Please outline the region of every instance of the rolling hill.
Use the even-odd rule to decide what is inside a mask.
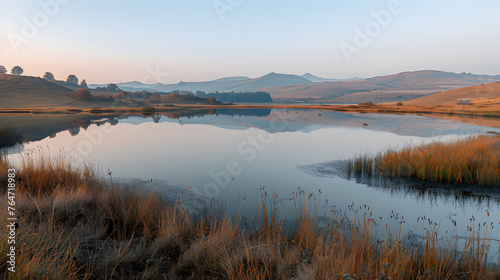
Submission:
[[[257,91],[264,88],[275,86],[302,84],[314,83],[308,79],[296,75],[280,74],[273,72],[261,77],[252,79],[247,77],[241,76],[229,77],[218,79],[213,81],[195,82],[184,82],[182,81],[176,84],[145,84],[138,82],[117,83],[121,90],[136,91],[143,91],[141,90],[168,92],[175,90],[182,90],[194,92],[198,91],[213,92],[217,91],[224,92],[240,92]],[[93,84],[89,86],[92,88],[107,86],[103,84]],[[319,79],[323,79],[312,75],[310,76]]]
[[[242,92],[257,91],[261,89],[273,86],[277,86],[301,84],[308,84],[312,83],[309,79],[295,75],[279,74],[273,72],[261,77],[252,79],[242,76],[229,77],[218,79],[213,81],[195,82],[184,82],[182,81],[176,84],[155,84],[149,85],[138,82],[118,83],[117,84],[122,90],[135,91],[143,91],[141,90],[167,92],[177,90],[182,90],[194,92],[198,91],[213,92],[217,91],[224,92]],[[91,87],[106,86],[94,84],[89,86]]]
[[[336,102],[355,103],[369,101],[378,103],[409,100],[448,90],[493,82],[500,81],[500,75],[493,76],[426,70],[421,71],[405,72],[392,75],[381,76],[365,79],[352,79],[344,80],[326,79],[307,73],[301,76],[297,75],[281,74],[273,72],[261,77],[251,79],[243,76],[239,76],[223,78],[212,81],[196,82],[180,82],[176,84],[144,84],[139,82],[117,83],[122,90],[133,91],[138,91],[142,90],[168,92],[175,90],[215,92],[241,92],[260,91],[269,92],[274,100],[304,100],[316,102]],[[93,87],[106,85],[90,85]]]
[[[22,107],[55,106],[63,106],[75,101],[69,97],[74,91],[47,81],[43,79],[34,77],[0,74],[0,107],[5,108]]]
[[[93,97],[88,100],[73,100],[70,96],[74,91],[65,87],[45,80],[37,77],[0,74],[0,108],[23,108],[46,107],[70,107],[87,108],[95,106],[100,107],[109,103],[103,101],[97,97]]]
[[[403,101],[417,98],[435,93],[453,89],[476,85],[489,82],[500,81],[500,75],[493,76],[466,74],[464,73],[460,74],[440,71],[424,70],[425,71],[405,72],[393,75],[382,76],[366,79],[342,81],[333,81],[308,85],[280,86],[260,89],[269,92],[274,99],[314,98],[318,101],[327,102],[358,102],[369,101],[378,103],[382,102]]]
[[[304,78],[312,82],[316,83],[320,82],[335,81],[339,81],[335,79],[327,79],[316,76],[309,73],[307,73],[301,76],[300,77]]]
[[[451,90],[438,93],[405,102],[407,105],[455,105],[457,99],[464,98],[469,98],[472,104],[479,106],[500,105],[500,82],[494,82],[496,83],[491,83],[468,87]]]

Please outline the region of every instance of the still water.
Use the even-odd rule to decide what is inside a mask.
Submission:
[[[498,235],[500,216],[499,198],[482,195],[463,195],[459,192],[445,191],[436,192],[403,186],[386,186],[382,187],[358,180],[326,175],[314,170],[336,160],[347,159],[364,152],[377,153],[391,147],[399,147],[437,141],[443,141],[480,133],[500,132],[498,129],[458,123],[422,116],[370,114],[353,114],[307,110],[218,110],[211,114],[178,118],[170,116],[132,117],[94,121],[86,129],[74,128],[69,131],[63,131],[39,141],[29,142],[22,147],[23,151],[42,149],[55,154],[61,150],[71,150],[83,161],[94,161],[106,172],[110,170],[114,178],[139,178],[145,180],[153,179],[209,199],[228,202],[230,211],[237,209],[247,216],[255,216],[258,206],[259,190],[264,187],[265,192],[281,201],[285,218],[293,219],[293,203],[288,200],[300,187],[306,194],[314,193],[318,196],[321,189],[321,202],[328,200],[329,208],[322,208],[326,216],[331,208],[345,212],[353,202],[356,207],[367,205],[374,216],[386,219],[395,213],[404,218],[406,231],[421,232],[424,226],[416,222],[424,216],[439,225],[439,232],[455,236],[466,236],[466,230],[473,216],[477,224],[489,223],[493,249],[498,247]]]

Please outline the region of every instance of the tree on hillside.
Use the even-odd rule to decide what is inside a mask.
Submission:
[[[158,92],[154,92],[151,97],[150,99],[151,101],[156,103],[158,107],[159,103],[160,101],[161,103],[161,96]]]
[[[117,85],[115,84],[109,84],[106,88],[106,90],[113,91],[118,91],[119,89]]]
[[[83,79],[80,84],[83,88],[88,88],[88,85],[85,79]]]
[[[88,99],[91,95],[91,92],[87,89],[82,88],[77,90],[72,94],[71,93],[71,98],[75,99],[76,100],[84,100]]]
[[[7,69],[3,66],[0,65],[0,73],[2,74],[6,74],[7,73]]]
[[[15,75],[22,75],[24,71],[20,66],[14,66],[11,71],[12,74]]]
[[[72,74],[68,76],[66,80],[67,83],[72,83],[78,85],[79,80],[78,79],[75,75]]]
[[[45,72],[44,77],[43,75],[43,79],[47,80],[48,81],[54,81],[55,79],[54,75],[50,72]]]

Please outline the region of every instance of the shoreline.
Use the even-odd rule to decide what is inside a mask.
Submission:
[[[89,108],[58,107],[12,108],[0,108],[0,116],[28,116],[39,115],[52,116],[56,115],[61,116],[103,116],[116,114],[127,115],[143,115],[147,116],[156,114],[168,116],[176,116],[180,114],[201,113],[215,113],[215,110],[222,109],[271,109],[294,110],[313,110],[346,113],[373,114],[408,115],[414,115],[437,118],[448,121],[476,125],[493,128],[500,128],[500,107],[497,111],[493,106],[487,110],[477,110],[481,109],[474,106],[470,106],[466,109],[467,106],[449,106],[447,107],[439,105],[433,106],[400,106],[387,104],[365,105],[282,105],[236,104],[214,105],[182,104],[174,104],[173,106],[163,107],[158,106],[150,107],[111,107]]]
[[[191,104],[173,104],[173,106],[124,107],[102,107],[88,108],[66,107],[30,107],[0,108],[0,115],[54,114],[65,114],[69,115],[84,114],[94,115],[107,114],[126,114],[143,113],[147,114],[164,113],[179,111],[184,111],[226,109],[299,109],[329,111],[351,113],[368,113],[391,114],[405,114],[431,116],[444,118],[449,117],[477,117],[500,120],[500,108],[493,107],[486,109],[482,109],[472,106],[445,106],[441,105],[429,106],[413,106],[409,105],[401,106],[386,104],[362,105],[285,105],[233,104],[213,105]]]

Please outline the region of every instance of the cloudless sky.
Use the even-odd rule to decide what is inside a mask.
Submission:
[[[114,0],[0,0],[0,64],[9,70],[16,65],[23,67],[26,75],[41,76],[48,70],[59,79],[64,79],[71,73],[91,83],[102,83],[131,81],[171,83],[208,80],[229,76],[259,77],[270,72],[297,74],[309,73],[328,78],[368,77],[408,71],[428,69],[483,74],[500,74],[500,2],[495,0],[403,0],[399,1],[349,0],[166,0],[148,1]],[[381,30],[374,30],[370,41],[347,59],[340,47],[342,43],[355,47],[356,29],[364,30],[375,22],[372,12],[387,11],[390,2],[399,2],[402,12],[392,15],[386,26],[378,25]],[[214,5],[218,5],[232,9],[218,13]]]

